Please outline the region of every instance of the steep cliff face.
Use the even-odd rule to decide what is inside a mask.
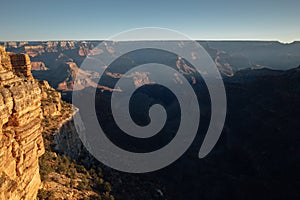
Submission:
[[[34,199],[40,184],[39,168],[38,163],[38,157],[44,153],[43,139],[41,134],[42,128],[40,123],[42,118],[41,101],[41,91],[38,82],[32,78],[29,67],[30,63],[28,56],[24,55],[11,55],[6,52],[4,48],[0,48],[0,124],[0,186],[0,199]]]
[[[66,121],[57,132],[54,136],[55,145],[55,149],[59,152],[64,154],[70,157],[70,158],[77,159],[81,156],[87,154],[87,152],[77,134],[73,119],[71,120],[66,120]],[[79,113],[75,113],[76,116]]]
[[[13,199],[26,199],[30,200],[35,199],[41,183],[39,169],[38,158],[45,152],[42,135],[42,129],[41,123],[43,116],[59,114],[60,110],[60,95],[48,86],[46,82],[40,83],[31,76],[31,65],[29,57],[24,54],[16,55],[18,54],[7,53],[3,47],[0,47],[0,199]],[[52,103],[48,102],[49,95],[51,95]]]

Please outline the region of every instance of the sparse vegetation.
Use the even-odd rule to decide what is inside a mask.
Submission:
[[[53,134],[57,131],[57,124],[58,120],[54,117],[50,117],[43,120],[44,130],[43,134],[44,138],[44,142],[46,151],[44,155],[40,157],[39,162],[41,179],[44,184],[48,184],[53,183],[58,185],[73,194],[77,194],[76,199],[103,200],[114,200],[113,196],[109,193],[111,192],[111,187],[109,183],[103,179],[102,169],[100,167],[96,168],[87,168],[83,165],[72,159],[55,151],[54,146]],[[38,200],[53,200],[56,198],[62,198],[57,196],[55,192],[44,189],[40,189],[38,195]],[[71,111],[70,105],[63,105],[63,111],[67,113]],[[73,197],[69,199],[74,199]]]
[[[40,200],[55,200],[54,193],[52,191],[48,191],[44,189],[40,189],[38,192],[37,198]]]

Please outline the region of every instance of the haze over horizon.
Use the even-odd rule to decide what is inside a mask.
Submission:
[[[240,40],[279,41],[283,43],[288,43],[300,40],[300,28],[297,24],[300,17],[298,10],[300,6],[300,2],[295,0],[289,0],[285,1],[275,0],[270,3],[257,0],[251,1],[240,1],[234,0],[224,1],[218,0],[212,2],[200,0],[190,0],[183,2],[178,0],[161,2],[157,0],[151,1],[140,1],[134,0],[127,2],[114,0],[110,1],[60,1],[56,0],[50,1],[45,1],[29,0],[16,3],[12,1],[2,2],[1,6],[2,10],[2,16],[6,16],[5,19],[0,21],[0,25],[2,27],[0,41],[35,41],[40,40],[44,41],[53,40],[104,40],[111,36],[130,29],[145,27],[159,27],[171,29],[181,32],[196,40]]]

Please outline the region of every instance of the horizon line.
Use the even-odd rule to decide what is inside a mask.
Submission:
[[[192,41],[190,40],[183,40],[177,39],[179,40],[173,39],[154,39],[156,40],[150,39],[143,39],[131,40],[133,39],[127,40],[117,40],[97,39],[45,39],[47,40],[41,39],[43,40],[0,40],[0,42],[57,42],[74,41],[78,41],[76,42],[83,41],[81,42],[88,41],[96,41],[94,42],[100,41],[98,42],[107,41]],[[298,42],[300,42],[300,40],[295,40],[290,42],[286,42],[274,39],[193,39],[193,41],[202,42],[277,42],[283,44],[290,44]]]

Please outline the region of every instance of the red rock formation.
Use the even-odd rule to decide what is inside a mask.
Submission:
[[[31,62],[31,70],[37,71],[41,71],[48,70],[48,69],[45,64],[46,63],[40,62]]]
[[[42,105],[43,115],[46,116],[52,116],[59,115],[62,108],[61,101],[61,94],[54,89],[55,88],[50,87],[49,83],[46,81],[42,81],[40,82],[40,86],[42,93],[42,101],[41,99]]]
[[[36,56],[40,55],[45,52],[44,47],[42,45],[38,45],[36,46],[27,46],[23,47],[25,48],[26,55],[27,54],[32,57],[36,57]]]
[[[10,55],[6,53],[4,48],[0,48],[0,124],[0,199],[35,199],[40,183],[38,159],[44,152],[43,139],[41,133],[42,129],[41,124],[42,115],[41,104],[41,92],[38,82],[32,78],[30,71],[30,62],[27,55]]]
[[[65,70],[66,68],[69,74],[65,81],[59,83],[57,89],[60,90],[68,91],[73,90],[79,90],[83,89],[87,87],[98,87],[98,84],[91,79],[99,77],[99,74],[96,72],[92,72],[83,70],[79,68],[75,62],[67,62],[64,64]],[[76,86],[76,88],[74,88],[74,86],[75,84]]]
[[[11,200],[21,199],[30,200],[35,199],[41,183],[39,172],[38,158],[44,153],[44,145],[42,135],[42,128],[41,123],[43,116],[54,115],[59,114],[61,107],[61,103],[60,94],[58,93],[45,82],[40,83],[31,76],[31,64],[28,56],[24,54],[19,55],[7,53],[3,47],[0,47],[0,199]]]
[[[31,64],[29,56],[25,54],[10,54],[10,60],[12,65],[12,69],[17,76],[26,78],[27,79],[33,79],[33,77],[31,73]]]

